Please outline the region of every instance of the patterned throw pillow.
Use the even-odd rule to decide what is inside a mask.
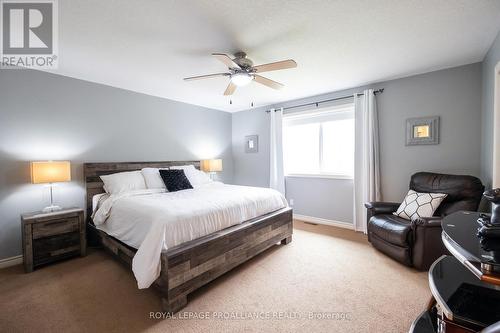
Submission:
[[[183,170],[166,170],[160,169],[159,172],[162,179],[166,187],[169,192],[173,192],[187,189],[191,189],[193,188],[186,176]]]
[[[421,217],[432,217],[434,213],[444,199],[446,198],[447,194],[439,193],[421,193],[410,190],[409,191],[406,196],[396,212],[392,213],[395,215],[408,220],[412,220]]]

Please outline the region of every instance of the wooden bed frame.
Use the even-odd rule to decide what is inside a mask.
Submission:
[[[187,295],[216,278],[278,243],[287,244],[292,241],[292,208],[284,208],[279,210],[185,243],[171,248],[161,254],[161,274],[154,284],[161,292],[163,311],[175,313],[187,305]],[[137,250],[110,236],[95,227],[91,219],[92,207],[92,197],[97,194],[104,193],[103,184],[99,176],[118,172],[138,170],[145,167],[166,167],[184,165],[193,165],[199,169],[200,161],[170,161],[166,162],[130,162],[108,163],[84,163],[84,174],[86,189],[86,205],[89,237],[93,237],[116,258],[130,267],[134,256]]]

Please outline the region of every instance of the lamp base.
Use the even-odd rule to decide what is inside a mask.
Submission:
[[[50,205],[52,206],[48,206],[43,209],[42,212],[47,213],[63,210],[62,209],[60,206],[54,205]]]

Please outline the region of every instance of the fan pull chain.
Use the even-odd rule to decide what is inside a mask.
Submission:
[[[229,100],[229,101],[230,106],[231,105],[233,104],[232,99]],[[254,107],[254,103],[252,100],[251,105],[251,107]]]

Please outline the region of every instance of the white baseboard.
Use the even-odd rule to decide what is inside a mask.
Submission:
[[[21,255],[17,255],[19,256],[9,257],[11,258],[0,259],[0,269],[1,269],[13,266],[18,265],[23,263],[23,256]]]
[[[297,214],[293,214],[293,218],[302,221],[312,223],[325,225],[343,228],[347,229],[354,230],[354,226],[352,223],[339,221],[320,218],[302,215]]]

